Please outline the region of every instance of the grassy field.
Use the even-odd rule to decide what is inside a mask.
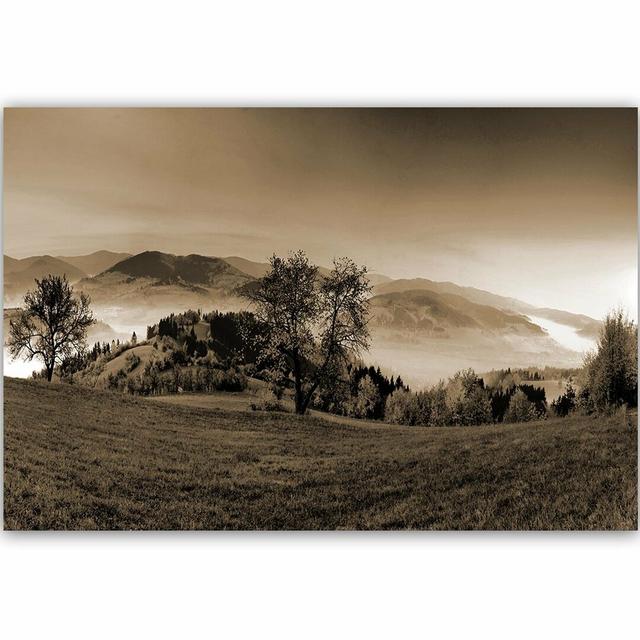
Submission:
[[[615,529],[637,529],[637,432],[634,416],[601,419],[579,418],[526,424],[460,428],[412,428],[369,423],[360,425],[284,414],[270,414],[190,406],[186,398],[175,404],[70,386],[4,378],[5,431],[4,526],[8,529]]]

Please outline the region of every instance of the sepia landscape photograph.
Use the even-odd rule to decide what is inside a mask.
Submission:
[[[634,530],[638,528],[637,331],[637,108],[9,108],[4,110],[3,189],[3,251],[4,529],[9,530]]]

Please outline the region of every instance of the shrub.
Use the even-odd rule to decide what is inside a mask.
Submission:
[[[373,419],[376,413],[376,409],[379,403],[380,399],[378,388],[370,377],[366,375],[359,381],[356,396],[352,398],[349,404],[349,415],[359,418],[364,418]]]
[[[390,422],[396,424],[429,426],[433,419],[440,415],[438,411],[434,412],[434,401],[436,398],[436,389],[414,393],[406,389],[400,388],[387,397],[385,409],[385,419]]]
[[[177,348],[171,352],[171,361],[174,366],[179,365],[177,366],[183,365],[187,363],[187,358],[185,352],[181,349]]]
[[[273,391],[271,388],[262,388],[258,394],[258,397],[256,401],[251,403],[250,406],[253,411],[286,411],[285,406]]]
[[[490,400],[482,379],[478,377],[472,369],[456,373],[447,386],[447,403],[451,413],[450,420],[452,424],[461,425],[477,425],[492,422],[492,409]]]
[[[522,390],[518,389],[511,398],[507,411],[504,418],[504,422],[525,422],[538,419],[540,416],[536,409],[535,404],[528,399],[526,395]]]
[[[132,352],[126,356],[125,363],[125,373],[129,373],[133,371],[140,363],[140,358],[136,354]]]
[[[387,397],[385,407],[385,420],[393,424],[412,425],[417,424],[418,415],[416,398],[416,394],[409,391],[401,390],[397,390]]]
[[[214,370],[213,375],[213,385],[216,390],[223,391],[229,391],[236,392],[246,390],[248,383],[247,376],[241,371],[237,369],[231,369],[226,371],[218,370]]]

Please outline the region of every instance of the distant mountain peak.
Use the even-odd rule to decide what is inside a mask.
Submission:
[[[251,278],[221,258],[192,254],[182,256],[155,251],[144,251],[119,262],[108,269],[107,272],[116,272],[125,274],[132,277],[156,279],[165,282],[175,282],[179,281],[199,285],[206,285],[222,275],[232,275],[247,280]]]

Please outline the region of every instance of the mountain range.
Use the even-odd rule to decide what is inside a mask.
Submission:
[[[262,278],[268,271],[270,267],[269,262],[256,262],[237,256],[224,257],[225,261],[239,270],[255,278]],[[369,284],[373,286],[392,281],[392,279],[384,275],[376,273],[368,273]],[[320,275],[327,275],[331,269],[321,266],[318,268]]]
[[[236,256],[221,258],[194,254],[181,256],[155,251],[147,251],[134,255],[99,250],[91,255],[61,257],[35,256],[19,260],[4,256],[5,287],[4,294],[5,302],[16,302],[33,283],[34,278],[40,278],[47,274],[66,275],[77,288],[89,294],[97,307],[118,309],[120,314],[135,315],[141,310],[177,310],[190,307],[234,308],[243,305],[239,293],[265,274],[269,267],[268,263],[257,262]],[[494,332],[499,335],[539,336],[547,334],[531,317],[544,318],[567,326],[587,337],[595,336],[601,324],[588,316],[555,309],[538,307],[516,299],[495,294],[489,291],[421,278],[395,280],[380,274],[369,274],[373,295],[371,300],[372,328],[422,334],[431,337],[446,337],[458,331]],[[329,269],[320,266],[320,272],[325,275]]]
[[[130,256],[130,254],[105,251],[98,251],[88,255],[67,257],[44,255],[27,257],[22,259],[16,259],[5,255],[3,260],[4,282],[4,301],[18,302],[27,290],[32,287],[35,279],[41,279],[47,275],[65,275],[72,284],[82,279],[99,273]]]

